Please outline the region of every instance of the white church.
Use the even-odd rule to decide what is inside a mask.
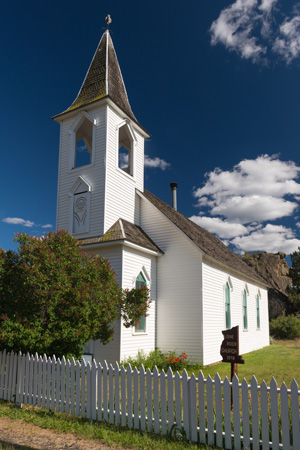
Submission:
[[[81,241],[83,250],[106,257],[115,271],[121,288],[130,288],[147,283],[152,301],[147,317],[142,317],[135,327],[125,328],[121,320],[114,324],[114,340],[104,347],[99,341],[89,342],[87,351],[98,361],[115,362],[136,354],[140,348],[147,353],[157,347],[165,351],[187,352],[190,360],[207,365],[221,360],[220,347],[223,339],[222,330],[239,325],[241,355],[269,345],[268,299],[266,283],[235,254],[214,236],[191,221],[176,210],[176,203],[172,207],[144,189],[144,141],[150,135],[135,117],[131,109],[118,61],[110,34],[108,29],[102,36],[77,97],[67,110],[55,116],[54,120],[60,124],[60,142],[57,205],[57,230],[66,229]]]

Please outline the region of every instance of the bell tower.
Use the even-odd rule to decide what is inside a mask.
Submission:
[[[57,207],[57,230],[66,229],[79,239],[101,237],[120,218],[139,225],[140,202],[135,190],[144,191],[144,141],[149,135],[136,119],[131,109],[121,71],[108,27],[101,37],[101,38],[77,97],[67,110],[53,117],[60,125],[60,138]],[[108,15],[107,26],[111,20]]]

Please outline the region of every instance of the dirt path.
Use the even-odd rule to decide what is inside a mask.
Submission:
[[[39,450],[85,450],[113,450],[122,450],[117,447],[109,447],[98,440],[87,440],[80,438],[75,435],[65,433],[59,434],[51,430],[41,428],[35,425],[25,423],[21,420],[14,420],[4,417],[0,419],[0,442],[5,443],[27,446]]]

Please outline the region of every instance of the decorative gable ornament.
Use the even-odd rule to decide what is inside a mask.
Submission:
[[[77,180],[73,186],[70,192],[71,202],[71,208],[72,214],[70,215],[71,219],[70,228],[70,232],[73,234],[78,234],[85,233],[89,232],[90,201],[91,186],[86,181],[83,177],[79,176]]]

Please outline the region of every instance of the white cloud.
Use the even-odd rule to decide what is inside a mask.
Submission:
[[[300,15],[296,15],[292,18],[286,19],[280,27],[280,34],[275,40],[273,47],[273,51],[277,53],[282,56],[285,61],[289,64],[300,55]]]
[[[76,151],[81,152],[79,153],[84,152],[89,152],[89,151],[86,145],[84,144],[80,145],[76,145]]]
[[[162,159],[158,157],[156,157],[152,158],[145,154],[144,159],[144,164],[145,168],[156,168],[160,169],[164,171],[165,170],[171,166],[171,164]],[[124,169],[122,168],[128,167],[128,153],[120,153],[119,156],[119,160],[120,168]]]
[[[260,6],[259,4],[259,9],[268,13],[270,13],[277,2],[277,0],[262,0]]]
[[[231,222],[242,223],[260,222],[292,215],[295,211],[298,205],[294,197],[300,194],[300,185],[297,181],[300,169],[293,161],[282,161],[276,156],[262,155],[253,160],[243,160],[230,171],[223,171],[218,168],[206,175],[207,180],[204,186],[195,190],[194,194],[198,201],[198,207],[208,206],[211,215],[221,215]]]
[[[32,227],[36,224],[35,223],[31,221],[20,218],[16,218],[8,217],[1,220],[5,223],[19,225],[31,228]]]
[[[293,161],[281,161],[277,155],[262,155],[253,160],[245,159],[228,171],[218,168],[206,175],[206,181],[202,187],[194,190],[194,194],[197,200],[197,204],[201,211],[199,215],[189,218],[196,223],[224,240],[236,249],[240,253],[247,251],[260,251],[275,252],[281,251],[288,253],[295,251],[300,245],[300,240],[296,237],[296,232],[290,228],[281,225],[268,223],[284,217],[293,216],[298,206],[297,199],[299,199],[300,189],[299,177],[300,169]],[[299,218],[294,216],[296,223],[295,230],[300,226]]]
[[[150,168],[158,168],[164,171],[165,170],[171,166],[171,164],[162,159],[161,159],[157,157],[152,158],[147,155],[145,155],[144,161],[145,167]]]
[[[217,206],[213,207],[210,211],[212,215],[220,215],[224,216],[229,220],[244,224],[255,221],[260,221],[275,220],[283,217],[292,215],[298,206],[297,203],[288,201],[281,198],[275,198],[270,196],[258,195],[254,195],[252,196],[239,196],[229,197]]]
[[[127,166],[128,168],[128,153],[121,152],[120,154],[119,152],[119,167],[122,169],[126,168]]]
[[[262,29],[265,31],[268,26],[269,20],[269,15],[277,0],[262,0],[259,5],[258,0],[237,0],[232,4],[222,10],[217,20],[213,22],[210,29],[211,35],[211,41],[212,45],[221,43],[230,50],[236,51],[243,58],[257,61],[262,55],[266,53],[266,49],[265,45],[259,44],[257,37],[253,35],[254,30],[259,26],[260,34]]]
[[[224,239],[232,238],[238,235],[243,235],[248,234],[248,229],[244,226],[239,223],[235,223],[224,221],[219,218],[214,218],[202,216],[193,216],[189,218],[191,220],[208,231],[216,234],[221,238],[226,238]]]
[[[300,245],[300,240],[296,238],[294,232],[289,228],[278,225],[267,224],[263,229],[252,232],[250,235],[244,236],[238,236],[231,241],[231,244],[235,245],[241,252],[250,251],[264,251],[273,253],[276,252],[281,251],[287,254],[291,253],[296,250],[297,250]]]
[[[249,59],[256,62],[266,59],[269,53],[274,53],[278,55],[288,64],[300,56],[300,22],[299,3],[296,3],[290,16],[285,15],[278,7],[278,0],[236,0],[230,5],[222,10],[219,16],[212,24],[210,29],[212,46],[218,43],[223,44],[228,50],[237,52],[242,58]],[[276,14],[280,19],[280,23],[276,22],[275,18]]]
[[[23,226],[25,227],[32,228],[33,226],[38,227],[45,228],[43,229],[49,228],[53,228],[53,225],[51,224],[39,225],[32,221],[14,217],[8,217],[2,219],[2,222],[10,224]]]

